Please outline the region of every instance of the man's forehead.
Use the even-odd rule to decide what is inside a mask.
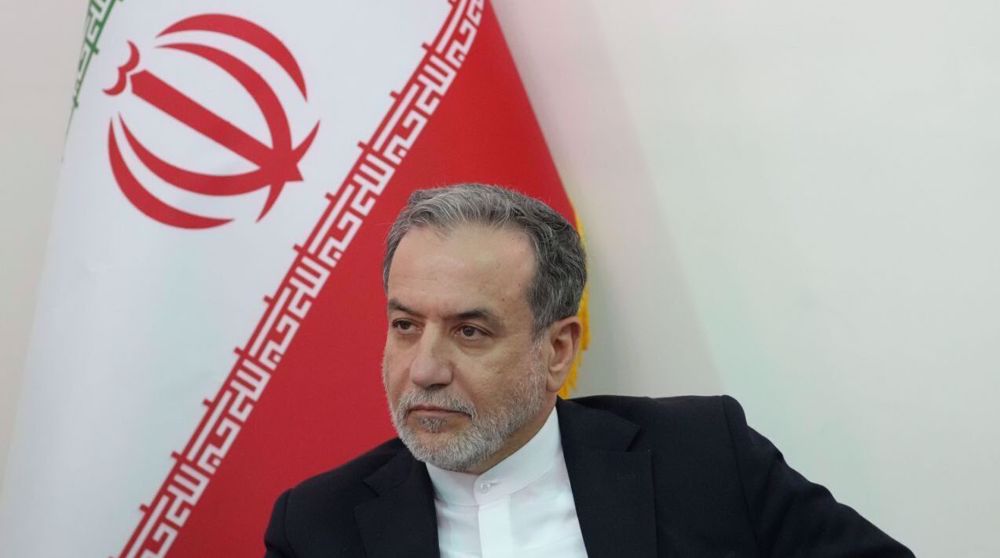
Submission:
[[[526,231],[512,224],[490,224],[471,221],[464,221],[452,224],[415,225],[404,235],[403,239],[414,233],[432,233],[443,239],[471,236],[478,237],[488,237],[493,236],[509,238],[521,238],[527,243],[531,243]]]
[[[530,239],[525,231],[509,226],[492,226],[473,223],[464,223],[452,227],[422,226],[413,228],[402,237],[393,260],[394,265],[400,251],[407,252],[417,251],[424,257],[446,256],[458,261],[466,261],[470,264],[496,262],[501,262],[509,266],[529,266],[533,271],[535,264],[535,256]]]
[[[499,316],[511,310],[509,304],[526,303],[528,290],[534,273],[535,263],[532,249],[524,233],[513,229],[502,229],[473,225],[462,225],[444,233],[428,227],[412,229],[403,237],[395,254],[389,274],[387,294],[389,302],[398,309],[400,305],[416,312],[429,312],[432,307],[436,315],[464,313],[479,309]]]

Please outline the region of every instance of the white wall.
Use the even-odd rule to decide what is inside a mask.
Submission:
[[[999,522],[1000,414],[992,400],[1000,391],[1000,260],[997,256],[1000,148],[1000,38],[995,31],[1000,5],[990,2],[936,3],[868,0],[832,3],[695,1],[625,2],[503,0],[496,8],[562,175],[588,228],[591,253],[594,346],[587,355],[581,393],[731,393],[744,403],[750,422],[781,446],[790,462],[924,556],[1000,556],[1000,544],[992,534]],[[6,451],[37,284],[82,23],[82,1],[1,4],[3,65],[0,91],[3,185],[0,189],[0,384],[0,458]]]
[[[71,93],[81,39],[86,3],[80,0],[46,0],[42,2],[0,2],[0,21],[4,30],[0,35],[0,134],[0,294],[0,475],[2,479],[13,425],[21,373],[35,305],[37,284],[41,271],[64,136],[71,105]]]
[[[989,2],[930,3],[876,0],[838,2],[681,0],[642,2],[497,2],[496,9],[564,179],[588,228],[593,274],[594,346],[587,357],[581,391],[660,395],[728,392],[742,401],[751,423],[782,447],[789,462],[924,556],[1000,556],[995,530],[1000,526],[1000,411],[994,401],[1000,393],[1000,188],[1000,33],[1000,4]]]

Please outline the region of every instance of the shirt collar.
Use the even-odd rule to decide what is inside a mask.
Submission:
[[[435,498],[451,504],[462,505],[481,505],[507,497],[537,480],[552,468],[557,462],[562,450],[557,416],[554,407],[541,429],[523,446],[495,466],[480,475],[450,471],[439,468],[429,463],[425,464],[435,490]]]

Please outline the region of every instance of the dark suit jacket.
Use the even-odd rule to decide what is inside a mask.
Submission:
[[[784,463],[781,453],[767,440],[747,426],[741,406],[730,397],[684,397],[657,399],[604,396],[557,402],[564,454],[585,546],[590,557],[701,556],[738,557],[772,556],[777,557],[881,557],[908,556],[912,554],[848,507],[837,503],[826,489],[808,481]],[[268,558],[439,556],[433,489],[426,469],[397,438],[336,469],[303,482],[278,498],[265,537]]]

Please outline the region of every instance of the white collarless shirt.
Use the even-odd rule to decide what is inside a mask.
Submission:
[[[517,451],[481,475],[453,472],[427,464],[434,491],[440,554],[442,558],[492,558],[516,556],[522,558],[585,557],[586,553],[563,454],[557,415],[554,408],[546,422],[536,435]]]

